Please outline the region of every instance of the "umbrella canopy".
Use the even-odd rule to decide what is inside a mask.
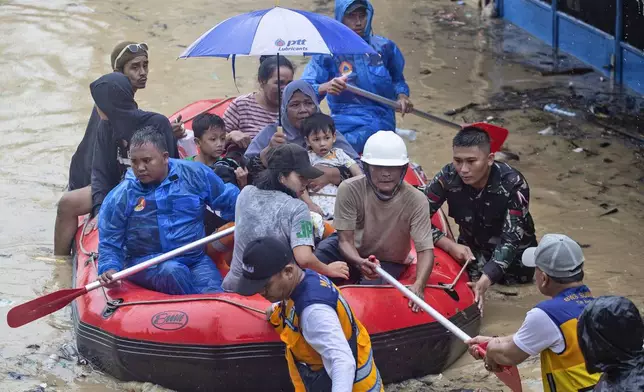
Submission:
[[[332,55],[347,54],[377,54],[373,48],[356,33],[341,23],[327,16],[305,11],[276,7],[268,9],[250,12],[230,18],[220,23],[204,34],[187,48],[179,58],[200,57],[228,57],[232,55],[248,55],[252,56],[271,55],[283,55],[287,56],[298,55],[328,54]]]

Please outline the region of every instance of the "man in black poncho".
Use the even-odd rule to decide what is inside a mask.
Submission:
[[[130,164],[128,153],[130,139],[135,131],[145,126],[152,126],[165,136],[171,158],[177,157],[176,141],[169,120],[161,114],[139,110],[134,99],[134,89],[129,79],[122,73],[114,72],[103,76],[92,83],[90,89],[100,121],[95,142],[91,170],[91,185],[85,188],[72,210],[59,210],[56,223],[55,251],[56,255],[69,255],[69,247],[77,228],[77,217],[89,213],[95,218],[107,193],[119,183]],[[94,220],[87,227],[93,227]]]
[[[71,248],[71,243],[76,230],[76,216],[81,215],[80,211],[87,210],[91,191],[90,187],[95,144],[101,120],[94,105],[83,137],[70,161],[69,175],[67,191],[63,195],[58,203],[54,245],[54,255],[69,255]],[[125,74],[132,85],[133,94],[146,87],[148,75],[148,46],[144,43],[137,43],[129,41],[119,42],[113,49],[110,58],[110,66],[113,71]]]
[[[594,389],[595,392],[637,392],[644,391],[644,324],[636,306],[627,298],[615,296],[607,296],[598,298],[588,305],[580,316],[578,324],[578,333],[579,345],[585,360],[587,371],[591,373],[604,372]]]

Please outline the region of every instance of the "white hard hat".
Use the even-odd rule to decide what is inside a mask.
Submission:
[[[403,166],[409,163],[408,155],[406,146],[402,138],[392,131],[379,131],[368,138],[365,144],[361,160],[369,165],[380,166],[387,166],[392,167]]]

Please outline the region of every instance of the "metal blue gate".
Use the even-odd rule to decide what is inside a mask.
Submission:
[[[498,15],[523,29],[552,46],[555,51],[563,51],[576,57],[605,75],[614,79],[615,83],[625,85],[644,95],[644,0],[497,0]]]

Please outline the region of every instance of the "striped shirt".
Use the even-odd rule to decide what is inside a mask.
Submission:
[[[252,139],[262,130],[268,125],[276,123],[278,119],[278,113],[273,113],[268,111],[264,108],[256,101],[255,96],[256,92],[240,96],[233,100],[226,110],[223,117],[226,127],[227,132],[239,130],[249,135]]]

